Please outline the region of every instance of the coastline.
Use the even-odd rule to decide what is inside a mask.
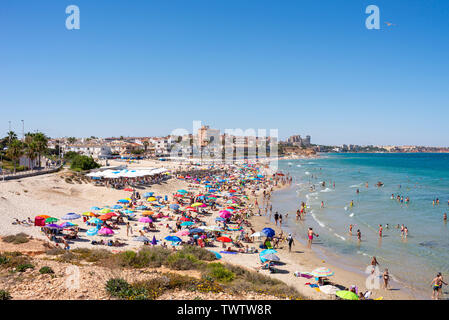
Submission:
[[[361,270],[357,270],[357,267],[341,263],[344,258],[333,253],[329,250],[321,247],[317,244],[312,244],[312,249],[308,249],[304,240],[294,236],[294,243],[291,254],[288,251],[288,247],[286,243],[280,245],[281,249],[278,250],[278,255],[287,266],[280,267],[289,271],[288,278],[283,275],[276,275],[276,278],[294,286],[304,295],[312,299],[330,299],[328,295],[316,291],[305,284],[310,279],[294,277],[293,275],[294,271],[309,272],[319,267],[327,267],[336,273],[330,279],[333,283],[349,287],[354,284],[362,291],[368,291],[365,284],[367,276]],[[381,289],[375,290],[371,290],[374,297],[381,297],[385,300],[418,300],[423,298],[422,295],[411,288],[406,287],[392,280],[390,290]],[[249,219],[256,230],[260,230],[266,227],[270,227],[278,234],[282,231],[284,235],[288,235],[288,233],[294,231],[285,226],[280,227],[270,220],[269,216],[263,215],[261,216],[254,216]],[[272,202],[277,194],[291,187],[287,185],[283,187],[275,189],[272,196]],[[259,203],[262,203],[262,198],[259,194]]]

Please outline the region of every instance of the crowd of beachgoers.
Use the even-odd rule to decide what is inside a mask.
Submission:
[[[217,259],[246,266],[265,273],[301,288],[301,292],[312,298],[373,299],[373,291],[361,291],[363,278],[359,278],[358,285],[345,285],[354,278],[351,274],[329,266],[309,255],[304,255],[298,263],[296,247],[302,249],[301,243],[295,242],[291,234],[287,235],[280,229],[266,221],[262,211],[270,207],[272,192],[290,186],[292,179],[287,172],[272,172],[267,163],[241,163],[229,165],[214,164],[190,166],[185,168],[174,167],[149,181],[142,181],[138,179],[120,179],[118,191],[114,183],[93,179],[88,186],[74,186],[62,192],[59,180],[51,178],[54,186],[46,190],[46,198],[39,194],[39,200],[49,202],[48,195],[52,192],[56,197],[73,198],[76,203],[65,203],[65,208],[73,204],[78,210],[67,210],[63,213],[60,203],[53,203],[46,213],[44,208],[39,208],[41,214],[24,218],[30,208],[21,211],[23,219],[16,217],[8,224],[16,231],[24,231],[47,240],[53,246],[69,250],[80,247],[108,248],[115,252],[125,249],[136,249],[146,246],[162,246],[175,251],[187,244],[201,247],[213,252]],[[16,191],[9,191],[8,198],[29,196]],[[89,199],[83,203],[76,202],[76,198]],[[24,186],[23,181],[17,181],[15,186]],[[338,285],[334,279],[345,280]],[[394,298],[390,295],[384,294],[385,298]],[[4,201],[10,201],[6,197],[2,197]],[[336,277],[336,272],[340,273],[340,277]],[[101,183],[102,187],[94,186]],[[77,188],[83,188],[81,193]]]

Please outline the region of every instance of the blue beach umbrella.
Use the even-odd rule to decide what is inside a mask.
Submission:
[[[225,221],[227,220],[221,217],[218,217],[214,220],[219,221]]]
[[[90,208],[92,210],[99,210],[103,209],[95,206]]]
[[[66,220],[73,220],[81,218],[81,215],[74,213],[68,213],[61,218],[61,219]]]
[[[170,208],[174,210],[180,209],[178,208],[181,207],[177,204],[170,204]]]
[[[120,205],[115,205],[111,208],[116,209],[121,209],[124,207]]]
[[[164,238],[166,240],[172,242],[181,242],[182,240],[182,239],[176,236],[168,236]]]
[[[215,254],[216,258],[217,259],[221,259],[222,257],[219,253],[215,251],[209,250],[211,252]]]
[[[143,236],[136,236],[138,237],[134,237],[133,240],[134,241],[144,242],[148,242],[150,241],[147,237]]]
[[[153,238],[151,242],[152,245],[156,245],[157,243],[157,241],[154,235]]]
[[[181,223],[181,226],[189,226],[194,225],[194,223],[190,221],[186,221],[186,222]]]
[[[145,198],[152,197],[154,193],[155,192],[147,192],[143,194],[144,199]]]
[[[129,203],[129,200],[123,199],[118,200],[119,203]]]
[[[273,229],[269,228],[264,228],[262,231],[266,236],[271,238],[272,237],[275,235],[275,231]]]
[[[94,228],[90,228],[86,233],[86,235],[91,236],[97,235],[97,234],[99,230],[99,228],[95,227]]]
[[[204,230],[199,228],[197,228],[189,230],[189,233],[193,234],[194,233],[201,233],[205,232]]]

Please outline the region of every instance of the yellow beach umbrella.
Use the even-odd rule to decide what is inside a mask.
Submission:
[[[154,197],[150,197],[146,200],[150,202],[158,200]]]
[[[154,214],[154,212],[152,211],[145,211],[141,214],[144,216],[146,216]]]
[[[84,216],[89,216],[94,217],[97,215],[92,212],[85,212],[81,214]]]
[[[192,204],[191,207],[197,207],[203,205],[203,203],[195,202],[197,203]]]

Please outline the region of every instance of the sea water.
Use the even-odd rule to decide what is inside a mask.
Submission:
[[[305,239],[308,227],[312,227],[319,236],[313,246],[334,256],[352,268],[363,272],[373,256],[377,258],[382,273],[387,267],[394,280],[403,285],[428,296],[430,291],[430,283],[438,271],[442,272],[445,279],[449,279],[449,228],[443,221],[443,213],[449,213],[449,154],[415,153],[411,154],[397,153],[385,154],[323,154],[317,159],[283,160],[279,161],[279,170],[290,173],[293,178],[292,187],[275,193],[272,198],[273,210],[288,216],[283,225],[299,239]],[[300,206],[301,200],[307,204],[305,221],[296,221],[296,211]],[[400,229],[396,228],[397,224],[406,226],[409,232],[408,237],[401,237]],[[383,225],[383,238],[378,237],[379,223]],[[362,241],[358,242],[356,232],[359,228],[362,234]],[[403,203],[396,201],[397,194],[405,198]],[[354,225],[352,235],[349,234],[349,224]],[[431,204],[437,197],[440,201],[439,205]],[[375,186],[378,181],[384,183],[382,187]],[[405,203],[406,197],[410,197],[410,203]],[[323,200],[325,208],[320,208]],[[350,206],[352,200],[355,206]],[[393,193],[395,198],[391,199]]]

